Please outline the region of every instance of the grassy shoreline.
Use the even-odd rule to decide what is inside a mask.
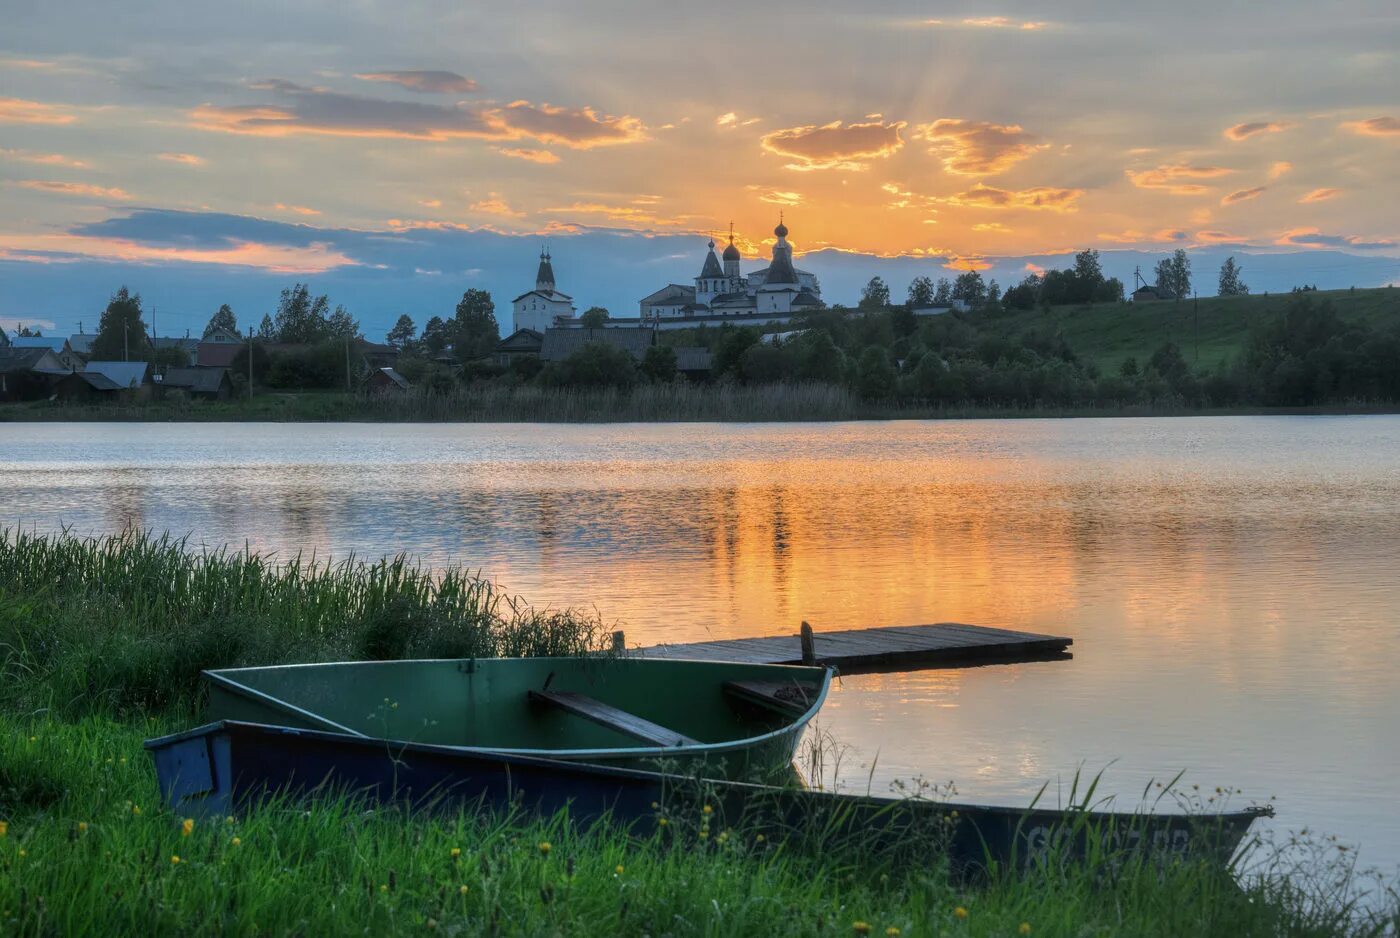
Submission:
[[[182,542],[133,534],[96,540],[0,531],[0,932],[7,934],[371,934],[976,935],[1384,935],[1400,924],[1393,886],[1360,878],[1346,850],[1327,846],[1304,868],[1290,845],[1272,853],[1258,847],[1234,877],[1192,863],[1124,869],[1110,861],[996,874],[975,887],[956,881],[933,848],[925,865],[894,864],[873,856],[763,842],[742,830],[710,829],[704,817],[676,817],[666,826],[577,828],[565,817],[539,819],[464,811],[427,816],[328,796],[308,804],[271,803],[245,817],[190,824],[162,809],[141,740],[193,724],[201,710],[200,667],[328,658],[580,652],[600,648],[606,633],[595,616],[533,609],[464,571],[431,578],[404,562],[279,565],[242,551],[187,555]],[[1369,911],[1361,905],[1366,888],[1382,903]]]
[[[123,404],[42,402],[0,405],[0,422],[396,422],[453,423],[506,422],[577,423],[654,422],[814,422],[912,419],[927,420],[1284,415],[1359,415],[1400,413],[1400,404],[1321,405],[1310,407],[1237,406],[1221,408],[1194,408],[1174,404],[1070,407],[997,407],[884,404],[864,401],[846,389],[828,385],[696,386],[680,384],[619,390],[573,390],[493,387],[471,388],[449,394],[376,397],[340,392],[271,393],[231,402],[156,402]]]

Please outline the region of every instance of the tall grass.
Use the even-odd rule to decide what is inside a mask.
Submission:
[[[459,568],[431,574],[402,555],[372,563],[349,559],[335,564],[295,558],[280,563],[247,550],[187,552],[185,541],[134,531],[98,538],[38,534],[0,529],[0,706],[21,711],[50,710],[61,715],[147,713],[197,705],[201,669],[301,661],[438,657],[569,655],[601,650],[606,635],[596,615],[535,608],[498,590],[489,580]]]

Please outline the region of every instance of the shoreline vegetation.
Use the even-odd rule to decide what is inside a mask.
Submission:
[[[1250,406],[1193,407],[1179,400],[1118,405],[1050,406],[989,406],[868,401],[847,388],[825,384],[711,385],[679,383],[625,388],[544,388],[527,385],[479,385],[444,392],[400,395],[369,395],[336,391],[266,392],[253,398],[223,402],[167,401],[96,403],[46,401],[0,406],[0,422],[311,422],[436,423],[821,422],[859,421],[1223,416],[1400,414],[1400,403],[1335,403],[1300,406]]]
[[[243,816],[196,823],[161,807],[142,739],[190,726],[201,712],[200,668],[348,658],[579,653],[602,650],[608,634],[597,614],[534,609],[468,571],[429,573],[400,558],[330,564],[232,551],[189,553],[183,541],[135,533],[92,539],[0,529],[0,931],[20,936],[58,934],[533,934],[1082,936],[1086,935],[1383,936],[1400,926],[1395,884],[1358,870],[1354,852],[1321,837],[1256,842],[1228,873],[1191,863],[1124,866],[1108,856],[1063,866],[1051,859],[1025,872],[995,870],[975,885],[958,881],[930,843],[927,862],[914,865],[808,843],[770,843],[695,815],[649,826],[577,828],[563,815],[545,819],[464,811],[420,815],[331,793],[307,803],[272,801]]]

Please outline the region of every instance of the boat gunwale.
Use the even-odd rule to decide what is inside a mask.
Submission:
[[[715,743],[663,747],[659,746],[564,749],[512,748],[461,745],[427,744],[457,751],[507,754],[557,761],[585,761],[598,758],[619,759],[645,759],[680,756],[718,755],[755,748],[804,729],[825,703],[836,669],[829,666],[728,662],[699,659],[667,659],[663,662],[703,665],[706,670],[739,663],[747,668],[821,674],[817,697],[804,713],[785,722],[783,726],[759,735]],[[359,732],[234,680],[226,675],[245,672],[339,666],[396,665],[493,661],[500,662],[602,661],[652,663],[658,659],[619,657],[615,658],[567,656],[528,658],[443,658],[372,661],[308,662],[294,664],[208,670],[201,672],[204,676],[227,688],[236,688],[274,706],[332,728],[324,731],[375,740],[382,738]]]

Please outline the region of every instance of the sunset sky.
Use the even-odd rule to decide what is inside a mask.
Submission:
[[[1400,278],[1400,166],[1400,13],[1392,2],[1252,4],[994,3],[530,3],[506,6],[454,2],[24,3],[0,2],[0,273],[0,321],[88,322],[122,281],[200,325],[222,289],[260,319],[282,286],[298,278],[334,284],[351,311],[376,324],[396,310],[424,311],[468,286],[487,286],[500,302],[529,287],[541,235],[551,235],[564,290],[635,316],[635,299],[666,282],[695,276],[706,235],[735,225],[746,258],[765,254],[781,209],[800,253],[828,249],[923,262],[930,276],[982,265],[1006,277],[1042,257],[1089,246],[1161,253],[1178,246],[1244,253],[1335,250],[1371,259],[1345,273],[1366,286]]]

